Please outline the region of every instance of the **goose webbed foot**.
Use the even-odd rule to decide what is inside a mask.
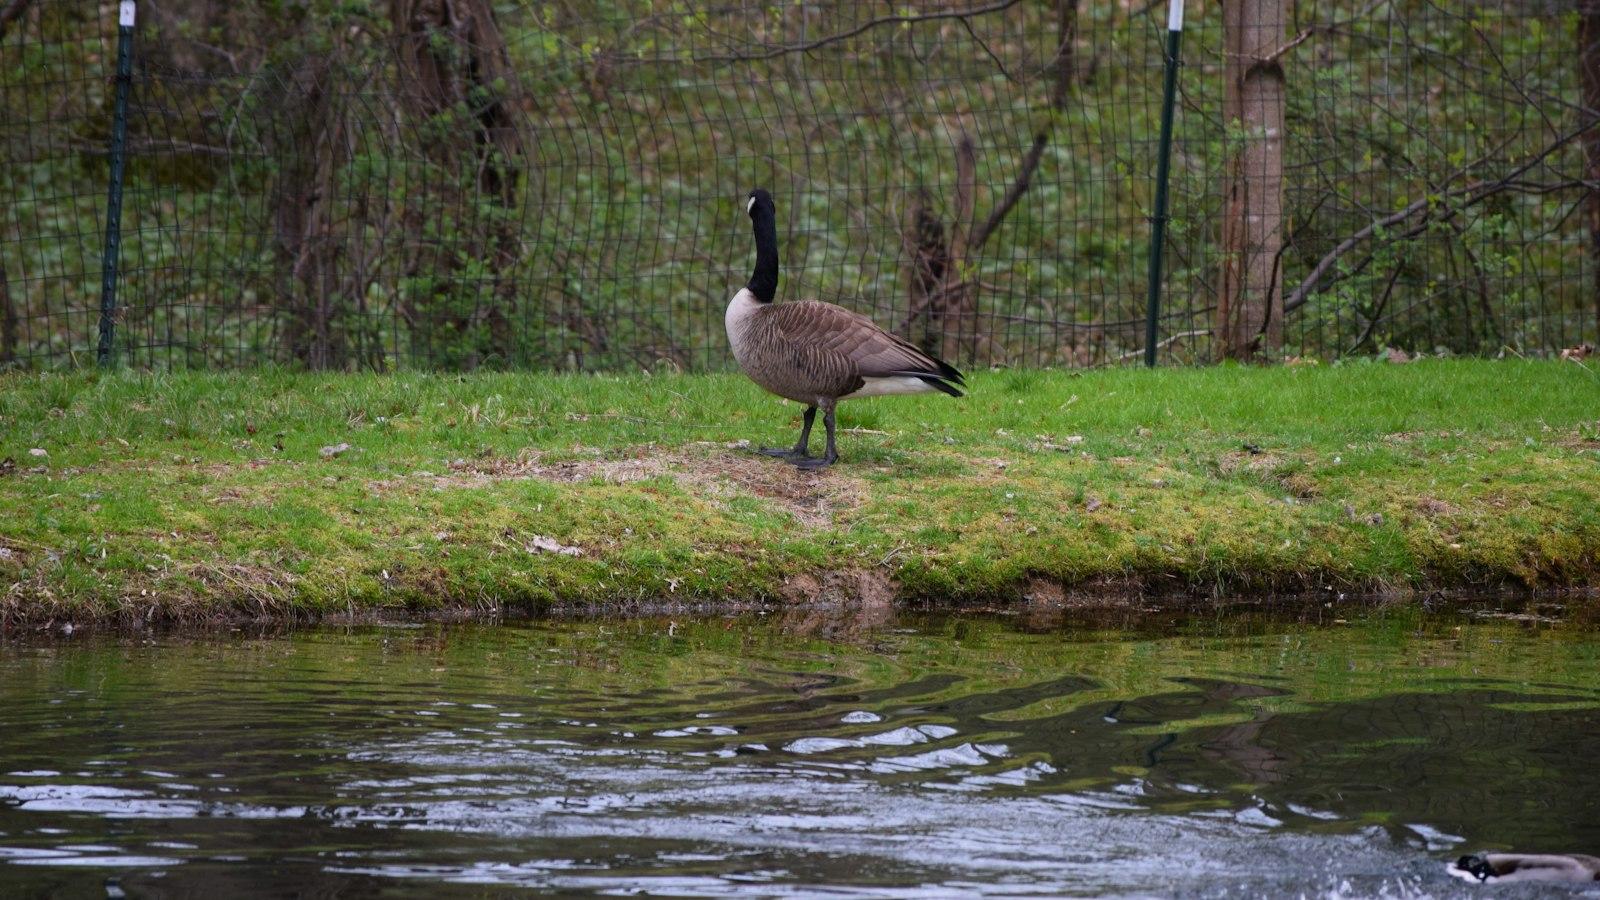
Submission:
[[[790,449],[760,447],[757,452],[763,455],[774,457],[798,464],[802,461],[812,459],[808,453],[809,438],[816,413],[816,406],[809,406],[803,414],[803,426],[796,445]]]
[[[826,431],[825,453],[821,457],[792,460],[793,464],[799,468],[808,470],[825,468],[836,462],[839,458],[836,447],[836,427],[834,406],[830,403],[824,410],[824,423]],[[802,440],[808,438],[813,411],[808,410],[805,429],[802,434]]]
[[[836,462],[838,458],[836,454],[817,457],[803,456],[788,460],[799,469],[810,470],[825,468]]]

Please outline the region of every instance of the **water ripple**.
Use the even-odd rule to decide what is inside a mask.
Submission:
[[[304,632],[285,638],[68,647],[0,655],[0,865],[18,893],[97,892],[110,872],[130,894],[276,886],[286,893],[378,893],[387,881],[525,887],[553,892],[893,896],[1233,893],[1245,895],[1451,895],[1435,862],[1467,844],[1558,851],[1600,846],[1592,802],[1600,788],[1586,751],[1600,727],[1600,643],[1478,623],[1302,629],[1230,637],[1031,635],[1002,622],[905,619],[863,643],[826,643],[760,620],[604,630],[590,623]]]

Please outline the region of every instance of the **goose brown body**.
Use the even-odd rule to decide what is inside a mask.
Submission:
[[[933,380],[960,383],[961,374],[902,339],[883,330],[866,316],[820,301],[808,300],[776,304],[755,304],[742,316],[732,315],[727,326],[736,361],[754,382],[776,395],[811,405],[833,399],[896,393],[915,393],[945,389],[928,383]]]

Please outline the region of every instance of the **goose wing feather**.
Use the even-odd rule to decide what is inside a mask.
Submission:
[[[820,356],[830,357],[830,370],[846,362],[855,375],[868,378],[901,375],[927,375],[961,384],[965,383],[960,372],[905,340],[884,330],[868,317],[829,303],[811,300],[776,304],[767,312],[773,327],[781,332],[786,341],[796,346],[813,348]]]

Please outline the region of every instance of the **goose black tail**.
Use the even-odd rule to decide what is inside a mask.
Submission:
[[[959,372],[947,366],[943,366],[954,374],[954,378],[948,377],[943,373],[937,374],[919,371],[910,371],[890,373],[894,375],[915,377],[927,384],[953,397],[961,397],[965,394],[956,385],[964,385]]]
[[[933,359],[938,371],[938,377],[953,384],[958,385],[965,386],[964,375],[954,367],[940,359]]]

